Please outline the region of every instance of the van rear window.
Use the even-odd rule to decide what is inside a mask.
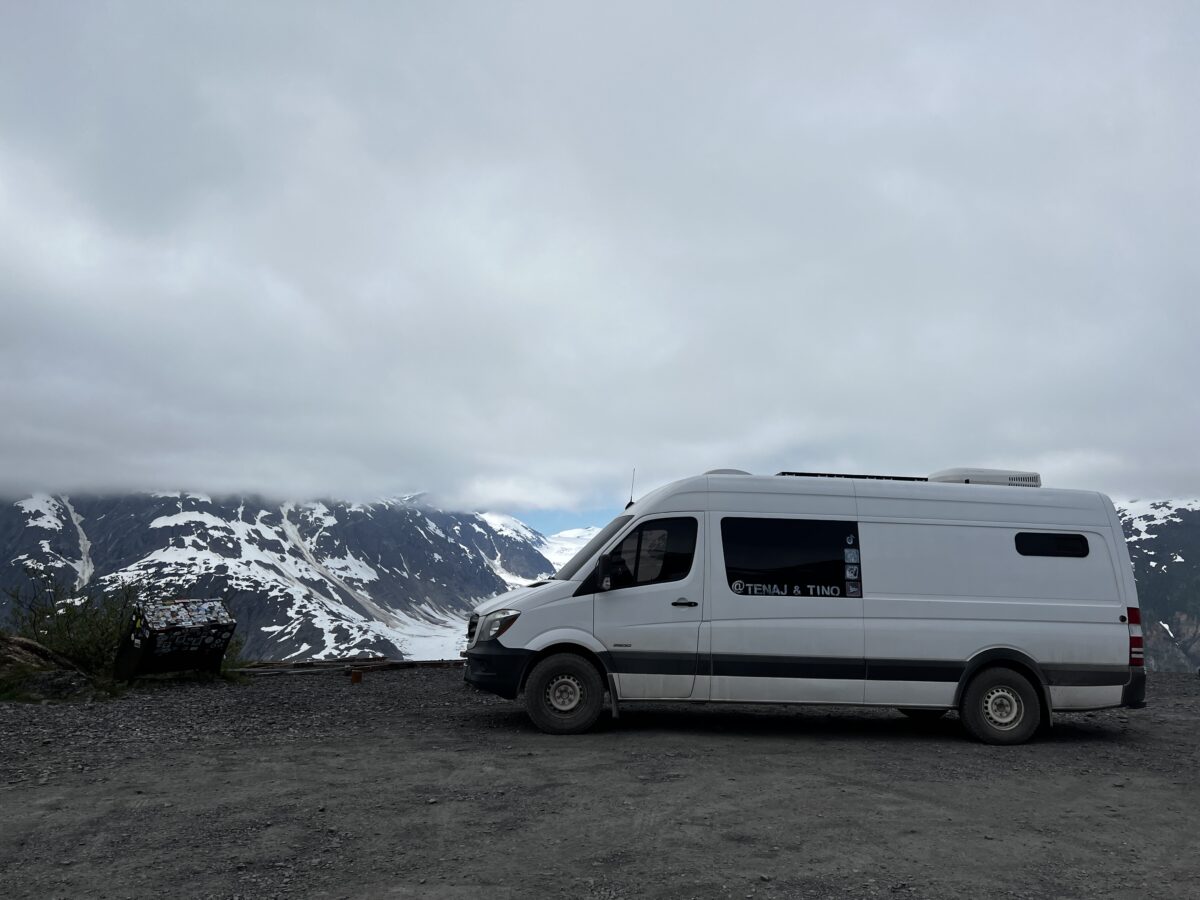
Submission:
[[[1081,534],[1059,533],[1025,532],[1016,534],[1015,541],[1017,553],[1024,556],[1068,557],[1081,558],[1089,556],[1089,545],[1086,536]]]
[[[798,519],[729,517],[721,520],[722,541],[728,585],[732,593],[743,596],[830,597],[862,597],[861,564],[857,523],[850,521],[829,521]]]

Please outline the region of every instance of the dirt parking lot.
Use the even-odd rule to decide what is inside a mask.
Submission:
[[[360,686],[339,674],[264,676],[247,683],[165,683],[140,689],[112,702],[53,705],[0,704],[0,897],[687,897],[716,898],[1200,897],[1199,680],[1184,675],[1150,678],[1150,709],[1061,716],[1051,734],[1019,748],[997,748],[970,742],[952,717],[933,726],[914,724],[889,710],[642,706],[582,737],[549,737],[533,729],[518,705],[467,689],[457,669],[369,672]]]

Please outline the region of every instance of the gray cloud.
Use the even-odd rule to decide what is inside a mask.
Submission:
[[[635,464],[644,486],[714,466],[920,472],[961,464],[1040,468],[1049,483],[1147,495],[1200,494],[1193,450],[1200,435],[1196,234],[1200,234],[1194,4],[1060,4],[964,14],[960,5],[875,6],[636,4],[600,9],[537,5],[143,4],[7,6],[0,26],[0,490],[162,487],[354,496],[427,488],[453,504],[566,507],[617,501]]]

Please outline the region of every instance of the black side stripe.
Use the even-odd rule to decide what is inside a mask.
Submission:
[[[699,658],[699,654],[674,653],[650,653],[634,651],[612,651],[609,657],[614,672],[626,674],[685,675],[696,675]]]
[[[892,681],[958,683],[968,668],[966,662],[942,660],[896,659],[868,659],[821,657],[797,657],[730,654],[714,654],[705,660],[701,670],[716,676]],[[613,672],[624,674],[671,675],[696,675],[702,659],[698,654],[618,651],[607,656]],[[1114,686],[1126,684],[1130,678],[1129,666],[1046,665],[1041,668],[1050,686]]]
[[[827,679],[851,679],[862,680],[865,676],[863,659],[843,658],[803,658],[751,655],[713,654],[712,659],[712,675],[720,676]]]
[[[931,660],[869,660],[867,664],[867,678],[871,680],[890,681],[912,681],[957,683],[965,672],[966,664],[962,662]]]
[[[1131,677],[1130,667],[1124,666],[1104,666],[1100,665],[1084,666],[1051,665],[1042,665],[1043,672],[1050,686],[1115,686],[1128,684]]]

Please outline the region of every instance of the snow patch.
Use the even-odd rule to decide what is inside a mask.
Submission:
[[[476,514],[495,532],[501,535],[534,544],[538,543],[543,539],[540,534],[516,518],[508,515],[489,512]]]
[[[231,529],[230,523],[223,519],[211,513],[199,511],[186,511],[164,516],[160,516],[150,523],[149,528],[169,528],[192,523],[198,523],[208,528],[223,530]]]
[[[466,619],[445,615],[437,615],[434,621],[421,620],[409,618],[404,625],[404,633],[399,642],[410,659],[421,660],[452,660],[460,658],[459,653],[466,648]]]
[[[321,502],[316,502],[307,504],[302,507],[302,514],[313,524],[323,529],[337,524],[338,521],[329,509]]]
[[[564,565],[598,533],[600,529],[596,527],[585,527],[562,531],[545,538],[536,548],[552,565],[556,572]]]
[[[527,578],[516,574],[504,568],[501,555],[497,554],[495,558],[484,557],[492,571],[505,582],[510,589],[529,586],[542,580],[541,578]]]
[[[378,574],[376,570],[366,563],[356,558],[347,550],[344,557],[328,557],[321,562],[323,566],[340,577],[361,582],[369,582],[378,580]]]
[[[303,643],[296,651],[283,657],[286,660],[300,656],[311,649],[311,645],[307,643]],[[263,631],[266,631],[270,629],[264,628]]]
[[[63,510],[59,503],[47,494],[35,494],[14,504],[29,516],[28,527],[38,527],[54,531],[60,531],[64,524],[60,516]]]
[[[1179,512],[1200,512],[1200,499],[1145,501],[1136,499],[1125,501],[1115,501],[1114,505],[1123,519],[1127,520],[1131,533],[1128,541],[1148,540],[1157,537],[1157,528],[1163,524],[1180,522]]]

